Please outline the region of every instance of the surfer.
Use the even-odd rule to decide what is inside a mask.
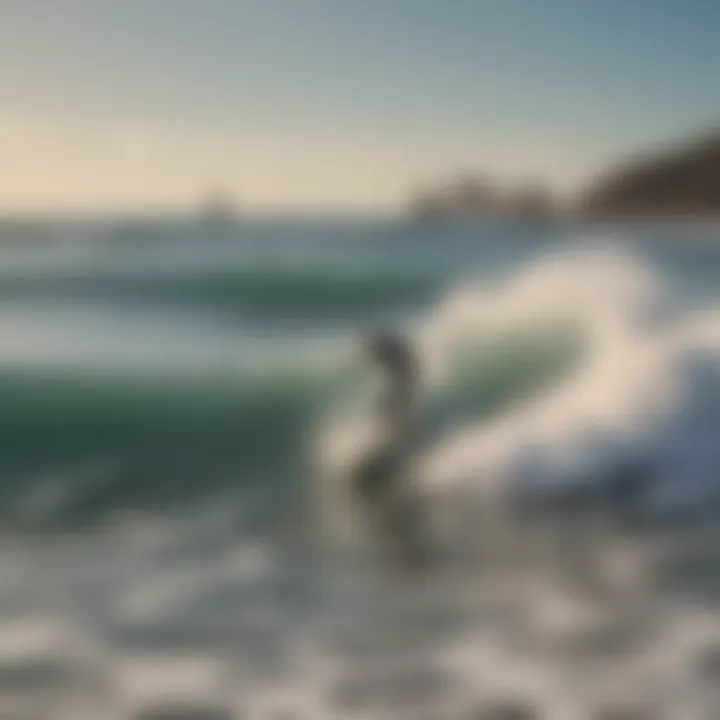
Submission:
[[[365,341],[367,354],[385,370],[389,383],[378,405],[381,420],[390,434],[396,437],[406,431],[410,417],[411,407],[418,380],[418,363],[409,341],[397,333],[381,330],[369,334]]]
[[[372,332],[364,339],[365,354],[384,370],[387,382],[377,405],[380,439],[376,446],[364,457],[352,473],[352,488],[388,549],[399,554],[403,564],[424,564],[427,560],[427,535],[422,508],[415,490],[409,482],[408,472],[412,435],[411,431],[413,402],[417,391],[419,376],[417,359],[409,341],[396,332],[382,330]]]

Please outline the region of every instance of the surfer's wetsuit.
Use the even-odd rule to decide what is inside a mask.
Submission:
[[[417,384],[418,374],[417,360],[409,342],[396,333],[383,331],[374,333],[366,340],[367,350],[371,358],[380,364],[388,374],[390,384],[380,402],[378,409],[389,431],[394,435],[405,428],[407,422],[414,390]]]
[[[406,564],[424,564],[426,553],[423,523],[415,503],[408,493],[407,472],[412,401],[418,380],[417,360],[409,342],[394,332],[375,332],[366,339],[366,350],[372,359],[381,365],[388,375],[389,384],[379,401],[377,408],[384,435],[382,443],[363,460],[354,473],[354,488],[381,533],[403,556]]]
[[[355,473],[356,489],[366,501],[378,500],[395,482],[403,465],[411,402],[416,380],[417,371],[416,362],[408,342],[395,333],[375,332],[366,339],[366,350],[372,360],[380,364],[387,373],[389,382],[378,402],[377,409],[383,432],[383,443],[365,458]]]

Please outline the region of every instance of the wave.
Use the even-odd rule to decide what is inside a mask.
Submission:
[[[437,499],[473,495],[481,499],[559,497],[590,489],[599,498],[640,503],[642,512],[673,516],[718,507],[720,492],[716,469],[720,464],[720,446],[714,440],[720,430],[720,317],[715,309],[694,310],[680,306],[665,283],[638,254],[615,245],[597,243],[549,253],[502,285],[467,283],[453,290],[417,328],[415,338],[424,360],[429,382],[425,410],[431,420],[421,431],[415,460],[423,492]],[[336,416],[320,431],[319,462],[337,476],[374,439],[359,411],[339,423]],[[459,417],[451,399],[456,398],[464,412]]]
[[[576,487],[611,488],[623,497],[623,485],[642,479],[643,507],[661,512],[710,508],[720,497],[716,473],[720,455],[715,439],[720,429],[720,323],[713,307],[697,310],[680,307],[664,282],[638,254],[616,247],[596,244],[550,252],[501,283],[465,280],[449,291],[410,329],[423,359],[426,381],[414,438],[414,455],[423,492],[439,498],[472,494],[480,499],[565,492]],[[308,474],[317,473],[321,490],[344,490],[339,475],[376,440],[370,411],[376,375],[348,356],[346,345],[341,353],[320,348],[308,362],[290,352],[274,364],[195,376],[187,371],[145,378],[84,369],[79,372],[3,370],[0,376],[0,429],[4,436],[2,492],[8,513],[47,486],[75,487],[72,506],[91,516],[125,507],[169,509],[187,501],[208,500],[261,482],[287,500]],[[65,504],[56,516],[74,517]]]
[[[0,376],[0,430],[4,439],[0,462],[2,474],[3,521],[14,525],[39,522],[64,525],[82,520],[95,520],[129,509],[167,511],[230,493],[241,494],[261,482],[288,488],[287,477],[294,477],[302,455],[303,427],[337,386],[342,361],[329,353],[326,364],[296,358],[259,367],[195,375],[186,372],[170,375],[121,373],[98,369],[5,369]]]
[[[410,306],[432,299],[442,283],[438,277],[376,271],[354,271],[297,267],[242,267],[204,273],[156,272],[134,273],[100,272],[52,274],[38,276],[4,275],[0,281],[0,300],[39,300],[119,303],[168,304],[179,307],[199,305],[264,315],[287,314],[294,316],[311,313],[340,314],[356,311],[384,309],[395,306]]]

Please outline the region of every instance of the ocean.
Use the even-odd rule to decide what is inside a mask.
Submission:
[[[364,719],[410,720],[663,718],[717,720],[720,715],[720,259],[720,244],[712,229],[676,225],[554,226],[503,222],[422,224],[391,220],[265,220],[213,225],[167,217],[134,220],[5,220],[0,233],[0,718],[57,720]],[[353,497],[347,477],[374,440],[373,406],[380,379],[359,350],[364,334],[377,327],[395,328],[409,336],[421,362],[421,387],[408,466],[435,561],[419,574],[393,562]]]

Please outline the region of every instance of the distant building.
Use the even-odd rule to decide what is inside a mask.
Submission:
[[[466,175],[447,185],[419,191],[411,198],[411,212],[413,217],[424,220],[501,218],[510,219],[546,219],[554,215],[556,211],[555,202],[548,189],[540,183],[529,184],[513,192],[501,193],[497,186],[483,177]]]
[[[226,193],[216,191],[207,196],[200,209],[200,216],[201,222],[205,225],[213,228],[224,227],[235,224],[239,218],[239,211],[237,203]]]
[[[486,180],[480,177],[465,175],[446,186],[437,186],[423,189],[415,193],[411,199],[411,211],[413,216],[425,220],[432,219],[477,218],[496,213],[498,203],[497,194],[491,184]]]
[[[549,218],[557,213],[557,209],[555,201],[547,188],[543,185],[539,183],[533,183],[523,186],[513,194],[509,211],[512,216],[522,219],[532,220]]]
[[[499,205],[498,193],[489,181],[480,177],[467,175],[458,179],[450,190],[452,206],[456,213],[462,216],[476,217],[495,213]]]

